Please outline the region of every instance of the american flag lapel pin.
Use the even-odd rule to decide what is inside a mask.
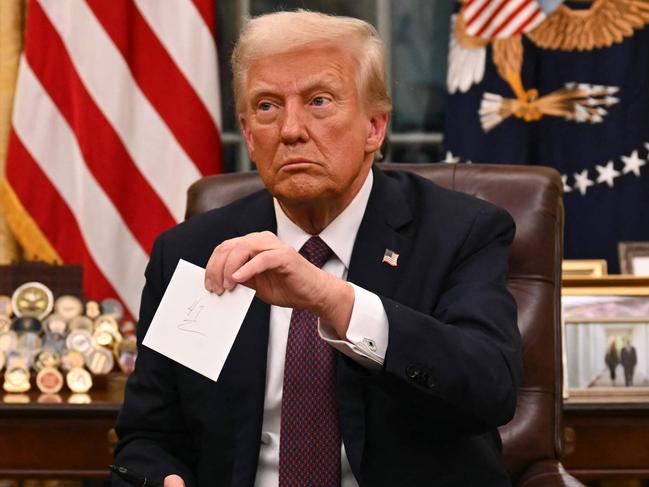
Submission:
[[[389,265],[393,267],[397,267],[397,261],[399,257],[399,254],[390,249],[385,248],[385,252],[382,261],[383,263],[387,263]]]

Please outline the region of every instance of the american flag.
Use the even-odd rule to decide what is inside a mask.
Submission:
[[[391,266],[396,267],[397,265],[397,261],[399,257],[399,254],[389,249],[386,249],[383,257],[382,262],[385,263],[389,264]]]
[[[202,176],[221,171],[220,108],[213,0],[29,0],[25,44],[20,64],[2,197],[8,220],[28,256],[50,261],[80,264],[84,266],[84,294],[89,298],[119,297],[133,315],[137,315],[144,271],[155,236],[183,219],[187,186]]]
[[[487,40],[508,38],[512,36],[530,31],[545,19],[546,15],[536,0],[468,0],[462,10],[462,15],[466,25],[466,31],[470,36],[483,38]]]

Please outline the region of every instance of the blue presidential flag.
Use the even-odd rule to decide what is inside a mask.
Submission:
[[[455,16],[449,55],[448,84],[449,94],[445,132],[445,147],[448,161],[545,165],[554,167],[561,173],[564,183],[566,216],[565,258],[607,259],[610,272],[618,272],[617,245],[619,241],[649,241],[649,27],[649,3],[645,0],[611,0],[580,3],[549,1],[537,2],[543,13],[536,14],[534,27],[506,37],[484,35],[503,31],[503,27],[490,25],[507,18],[502,12],[511,1],[493,0],[482,10],[482,23],[475,12],[464,11],[474,2],[467,2]],[[478,21],[480,35],[468,29]]]

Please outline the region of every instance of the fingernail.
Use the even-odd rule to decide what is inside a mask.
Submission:
[[[232,275],[233,278],[238,280],[239,279],[241,275],[241,271],[240,270],[236,270]]]

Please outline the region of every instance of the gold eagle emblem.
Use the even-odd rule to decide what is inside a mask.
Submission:
[[[521,34],[502,39],[489,40],[470,36],[467,32],[462,14],[456,16],[454,30],[450,45],[448,78],[447,83],[450,92],[467,91],[472,84],[480,82],[484,73],[485,45],[492,43],[492,58],[499,74],[510,86],[516,98],[512,99],[491,93],[484,93],[479,112],[483,130],[488,131],[512,115],[526,121],[535,121],[545,116],[554,116],[577,122],[599,123],[607,113],[606,108],[620,101],[614,95],[619,89],[613,86],[594,85],[586,83],[566,83],[563,88],[541,97],[536,88],[525,89],[521,77],[524,50]],[[542,49],[569,51],[587,51],[609,47],[633,35],[635,30],[643,28],[649,21],[649,0],[594,0],[588,9],[574,9],[562,4],[535,28],[524,34],[533,43]]]

